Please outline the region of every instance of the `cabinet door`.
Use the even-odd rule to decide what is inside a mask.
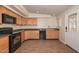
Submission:
[[[18,25],[22,25],[22,21],[21,23],[22,19],[21,21],[21,16],[17,15],[16,20],[16,24]]]
[[[28,30],[26,33],[26,38],[29,39],[39,39],[39,31],[35,30]]]
[[[29,38],[34,39],[39,39],[39,31],[37,30],[33,30],[35,31],[31,31],[31,37]]]
[[[27,18],[27,25],[37,25],[37,19],[35,18]]]
[[[12,16],[13,16],[13,12],[10,10],[6,8],[6,14]]]
[[[24,17],[23,20],[24,25],[26,25],[26,21]]]
[[[0,7],[0,13],[6,13],[7,12],[5,7],[1,6]]]
[[[7,12],[5,7],[1,6],[0,5],[0,24],[2,24],[2,14],[1,16],[2,13],[6,13]]]
[[[22,21],[22,25],[25,25],[25,21],[23,17],[20,19],[22,19],[21,23]]]
[[[28,19],[24,18],[24,25],[27,25],[27,20]]]
[[[59,31],[46,31],[46,39],[59,39]]]
[[[6,13],[5,14],[15,17],[17,17],[17,14],[14,12],[6,8]]]
[[[39,31],[37,30],[38,31],[34,31],[34,37],[35,39],[39,39]]]
[[[25,30],[25,40],[30,39],[31,35],[31,32],[27,30],[26,32]]]
[[[1,37],[0,40],[0,52],[8,52],[9,44],[8,40],[9,40],[8,36],[4,36],[6,37]]]
[[[25,38],[26,40],[25,35],[25,31],[21,32],[21,42],[24,42]]]

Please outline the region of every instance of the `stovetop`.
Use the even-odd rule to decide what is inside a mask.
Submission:
[[[13,29],[13,34],[24,31],[24,29],[15,29],[14,31]]]
[[[0,28],[0,35],[11,34],[12,34],[13,28],[9,27],[2,27],[4,28]]]

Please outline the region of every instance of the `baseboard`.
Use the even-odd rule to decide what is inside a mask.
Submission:
[[[58,40],[64,44],[66,44],[66,42],[65,41],[61,41],[60,39]]]
[[[68,45],[66,44],[64,44],[73,50],[77,53],[79,53],[79,52],[74,49]]]
[[[45,39],[48,40],[60,40],[58,39]]]

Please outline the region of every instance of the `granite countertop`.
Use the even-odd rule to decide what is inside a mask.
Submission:
[[[14,31],[18,30],[16,31],[21,30],[19,31],[24,30],[41,30],[39,29],[44,30],[49,30],[49,29],[60,30],[57,28],[28,28],[26,29],[17,29]]]
[[[57,30],[58,31],[60,29],[56,28],[29,28],[27,29],[17,29],[13,30],[13,34],[25,31],[30,30],[40,30],[38,31],[45,30],[43,31],[48,30]],[[0,38],[6,36],[10,36],[12,34],[0,34]]]
[[[27,30],[60,30],[57,28],[30,28],[28,29],[24,29]]]
[[[29,30],[40,30],[38,31],[45,30],[57,30],[58,31],[60,29],[56,28],[29,28],[27,29],[17,29],[13,30],[13,33],[16,33]]]

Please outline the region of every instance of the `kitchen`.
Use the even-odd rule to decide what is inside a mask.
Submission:
[[[59,16],[57,14],[59,14],[69,9],[69,8],[74,7],[69,5],[69,6],[65,6],[63,5],[63,6],[60,5],[60,6],[53,6],[51,5],[51,7],[50,6],[44,6],[44,8],[41,6],[38,5],[34,7],[34,6],[31,5],[30,7],[29,5],[24,5],[22,6],[22,5],[5,5],[5,6],[0,6],[0,53],[8,53],[9,52],[9,53],[13,53],[14,51],[15,53],[24,53],[24,52],[38,52],[39,53],[39,52],[43,52],[44,53],[44,52],[51,52],[52,53],[55,52],[55,53],[60,52],[63,53],[63,52],[67,52],[68,53],[69,52],[69,53],[72,53],[72,52],[76,53],[76,52],[78,52],[79,50],[78,48],[79,48],[79,46],[77,47],[77,50],[73,48],[75,48],[69,45],[68,45],[66,43],[62,42],[62,40],[61,40],[65,36],[65,33],[64,33],[65,31],[68,31],[68,29],[65,29],[66,26],[63,25],[64,22],[63,20],[60,20],[62,16],[60,15]],[[51,9],[51,7],[53,7],[53,10],[56,14],[51,14],[53,12],[50,10],[50,12],[49,11],[47,12],[47,10],[45,10],[45,12],[44,12],[44,8],[46,8],[49,7]],[[57,50],[53,51],[53,47],[52,48],[50,47],[50,48],[46,48],[49,45],[51,46],[52,44],[54,45],[54,49],[57,49]],[[59,12],[57,8],[59,7],[59,8],[63,8],[63,10],[60,9]],[[37,49],[37,51],[34,50],[32,50],[32,47],[33,47],[33,49]],[[30,13],[27,11],[27,9],[30,10]],[[40,8],[41,11],[40,12],[38,8]],[[34,8],[36,8],[36,10],[33,10]],[[29,43],[31,47],[29,48]],[[41,50],[42,48],[44,48],[44,50]],[[36,43],[38,42],[39,44],[35,44]],[[44,46],[43,45],[45,45],[46,47],[44,48]],[[45,44],[49,44],[47,46]],[[36,47],[36,45],[40,47]],[[78,8],[79,6],[75,7]],[[56,9],[58,12],[57,12],[55,10]],[[34,13],[31,13],[31,12],[34,12]],[[34,46],[32,44],[35,44]],[[60,22],[62,21],[63,23]],[[49,14],[51,14],[50,16]],[[62,27],[61,25],[63,25]],[[54,43],[53,41],[55,41]],[[57,43],[55,43],[56,41]],[[60,45],[59,47],[58,45]],[[37,48],[39,48],[38,50]],[[57,45],[57,48],[56,45]],[[56,8],[54,9],[54,8]],[[42,13],[44,13],[42,14]],[[47,13],[45,14],[45,13]],[[49,42],[49,41],[51,41]],[[31,43],[33,43],[31,44]],[[44,43],[46,43],[44,44]],[[50,44],[51,43],[51,45]],[[77,45],[79,45],[77,44]],[[60,48],[60,47],[62,47]],[[59,48],[59,50],[58,49]],[[42,8],[43,8],[43,9]],[[75,9],[75,8],[74,8]],[[40,14],[41,13],[41,14]],[[57,16],[58,16],[58,17]],[[62,28],[63,27],[63,28]],[[64,29],[64,30],[63,30]],[[63,33],[62,33],[63,32]],[[65,38],[64,38],[65,39]],[[46,42],[45,42],[46,41]],[[61,43],[62,42],[62,43]],[[78,42],[77,42],[78,43]],[[27,44],[28,43],[28,44]],[[54,44],[55,43],[55,44]],[[27,46],[28,45],[28,46]],[[40,45],[40,46],[39,45]],[[26,46],[26,47],[25,46]],[[42,47],[43,46],[43,47]],[[23,48],[22,47],[23,47]],[[24,48],[25,47],[25,48]],[[30,49],[31,49],[31,50]],[[47,50],[46,49],[47,49]],[[32,50],[32,51],[31,50]],[[46,51],[45,51],[46,50]]]

